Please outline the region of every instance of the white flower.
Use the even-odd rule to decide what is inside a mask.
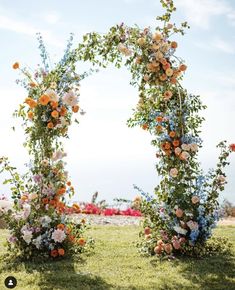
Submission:
[[[178,147],[176,148],[175,149],[175,154],[178,155],[180,154],[182,150]]]
[[[187,160],[190,156],[190,154],[188,152],[184,151],[183,151],[180,156],[182,160]]]
[[[66,237],[66,235],[64,231],[59,229],[56,229],[52,234],[52,238],[55,242],[59,242],[59,243],[63,242]]]
[[[224,183],[226,180],[226,179],[224,175],[220,175],[220,177],[219,175],[217,179],[220,183]]]
[[[46,215],[42,217],[41,218],[40,220],[42,227],[48,227],[48,226],[52,220],[51,219],[49,216]]]
[[[73,106],[77,105],[78,101],[78,98],[72,90],[71,90],[63,96],[63,102],[67,105],[72,107]]]
[[[179,226],[174,226],[173,229],[179,234],[186,235],[187,234],[187,230],[184,229]]]
[[[198,223],[191,220],[187,222],[187,226],[191,229],[189,230],[197,230],[199,226],[198,227]]]
[[[181,145],[181,148],[185,151],[189,151],[191,147],[189,144],[185,144],[185,143]]]
[[[0,200],[0,211],[6,212],[11,209],[12,209],[12,202],[7,200]]]
[[[56,102],[58,102],[59,98],[55,91],[51,89],[47,89],[49,90],[46,90],[45,94],[50,97],[50,100]]]
[[[195,152],[198,151],[198,145],[195,143],[191,144],[190,143],[190,147],[191,151]]]
[[[32,232],[29,230],[24,230],[23,232],[23,236],[22,236],[26,243],[29,244],[31,242],[32,238]]]
[[[41,165],[45,167],[47,167],[49,165],[49,161],[46,159],[45,159],[41,161]]]
[[[57,161],[57,160],[61,159],[67,155],[67,154],[61,151],[56,151],[53,155],[52,159],[53,161]]]
[[[172,168],[170,171],[170,176],[172,177],[176,177],[178,174],[178,170],[176,168]]]
[[[30,205],[26,203],[26,204],[23,205],[23,218],[26,219],[29,217],[31,210],[31,206]]]
[[[42,238],[40,234],[37,238],[32,241],[32,242],[36,247],[38,250],[40,247]]]

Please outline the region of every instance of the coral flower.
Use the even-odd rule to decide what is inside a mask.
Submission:
[[[56,201],[54,200],[50,200],[49,204],[54,207],[55,205],[56,207]]]
[[[174,138],[176,134],[175,131],[171,131],[169,134],[170,137],[173,138]]]
[[[183,210],[179,208],[177,209],[176,209],[175,213],[178,218],[181,218],[182,217],[184,212],[183,211]]]
[[[180,141],[179,140],[175,140],[172,142],[174,147],[178,147],[180,145]]]
[[[31,111],[29,111],[28,114],[27,114],[29,119],[32,120],[33,119],[34,113]]]
[[[75,106],[73,106],[72,109],[73,112],[76,113],[79,111],[79,106],[77,105]]]
[[[180,71],[185,71],[187,68],[187,66],[183,64],[181,64],[179,68]]]
[[[69,180],[67,183],[68,186],[71,186],[71,182]]]
[[[171,85],[172,84],[176,84],[177,82],[176,78],[174,77],[173,76],[170,80]]]
[[[54,126],[52,122],[50,122],[47,124],[47,128],[52,129]]]
[[[50,97],[49,96],[44,94],[45,95],[42,95],[39,99],[39,103],[42,105],[46,106],[50,101]]]
[[[29,85],[29,86],[33,88],[37,86],[38,85],[34,82],[30,82]]]
[[[49,200],[48,198],[43,198],[42,201],[44,204],[48,204]]]
[[[171,41],[171,48],[176,49],[178,46],[177,42],[173,41],[172,43]]]
[[[31,109],[35,108],[37,105],[36,101],[31,98],[26,98],[25,103],[28,104]]]
[[[163,121],[163,117],[159,116],[157,116],[156,119],[157,122],[162,122]]]
[[[56,257],[58,256],[58,251],[56,250],[52,250],[50,253],[51,256],[55,258]]]
[[[148,129],[148,124],[143,124],[142,127],[145,131],[146,130]]]
[[[171,244],[169,243],[168,243],[164,245],[164,249],[167,254],[170,254],[172,252],[173,248]]]
[[[58,106],[58,102],[56,101],[51,101],[50,104],[53,109],[57,108]]]
[[[86,243],[85,239],[83,238],[79,238],[78,243],[80,246],[84,246]]]
[[[54,110],[51,112],[51,116],[54,118],[58,118],[59,114],[58,111]]]
[[[171,91],[167,90],[169,91],[165,91],[164,95],[164,99],[167,100],[169,100],[172,96],[173,95]]]
[[[235,144],[230,144],[229,147],[231,151],[235,152]]]
[[[63,105],[60,110],[60,114],[61,116],[65,116],[67,114],[67,110]]]
[[[158,255],[160,255],[162,253],[163,249],[163,247],[159,245],[154,248],[154,252]]]
[[[171,144],[168,142],[167,141],[164,145],[164,149],[169,150],[171,148]]]
[[[64,230],[65,229],[65,225],[63,224],[58,224],[57,227],[57,229]]]
[[[62,248],[58,249],[58,252],[59,256],[64,256],[65,252],[66,251]]]
[[[17,62],[15,62],[12,67],[14,68],[12,69],[19,69],[19,63]]]

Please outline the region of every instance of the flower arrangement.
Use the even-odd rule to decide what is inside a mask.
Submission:
[[[235,144],[228,146],[225,140],[217,145],[220,150],[219,160],[216,169],[204,174],[197,159],[198,150],[202,147],[202,141],[199,135],[201,125],[204,119],[201,115],[201,111],[207,107],[202,104],[200,97],[188,93],[180,83],[187,68],[183,60],[175,55],[178,44],[172,37],[177,33],[184,35],[185,28],[190,28],[185,21],[179,28],[171,22],[171,15],[176,9],[172,0],[159,0],[166,11],[164,15],[157,18],[162,24],[153,31],[149,28],[141,29],[137,27],[128,27],[123,24],[112,27],[107,34],[103,35],[96,33],[91,33],[84,36],[84,41],[78,47],[76,51],[77,59],[91,62],[94,65],[105,67],[110,63],[114,63],[116,67],[127,66],[131,73],[131,84],[138,87],[139,93],[139,101],[132,117],[128,121],[129,127],[138,126],[147,131],[153,136],[152,145],[156,147],[156,157],[158,161],[156,169],[161,178],[160,184],[155,188],[155,198],[140,190],[143,196],[142,201],[138,202],[145,217],[144,229],[141,233],[143,238],[139,246],[143,252],[160,256],[168,256],[175,253],[200,255],[206,252],[207,246],[218,217],[217,213],[219,192],[223,190],[226,183],[226,176],[223,169],[228,164],[227,159],[230,153],[235,150]]]
[[[81,212],[78,204],[68,206],[66,202],[66,196],[71,197],[74,193],[74,189],[68,178],[68,174],[65,168],[64,158],[66,154],[63,149],[61,138],[68,137],[68,128],[72,121],[74,114],[83,113],[79,106],[79,82],[85,75],[77,75],[70,52],[72,36],[69,41],[63,58],[53,69],[49,69],[48,58],[49,58],[40,35],[38,37],[43,65],[31,73],[27,68],[21,68],[18,62],[13,65],[13,69],[20,70],[25,77],[21,80],[17,80],[27,91],[27,96],[23,104],[15,111],[14,116],[22,118],[26,137],[25,147],[29,150],[31,158],[28,172],[22,177],[17,173],[15,168],[11,166],[7,158],[3,157],[0,159],[1,171],[6,171],[12,176],[3,183],[11,183],[12,198],[14,203],[10,209],[4,201],[5,207],[0,203],[0,213],[7,222],[11,235],[8,241],[9,253],[20,256],[23,260],[36,257],[45,258],[52,257],[53,259],[82,252],[91,244],[92,240],[84,236],[86,224],[84,219],[75,224],[69,220],[69,214]]]

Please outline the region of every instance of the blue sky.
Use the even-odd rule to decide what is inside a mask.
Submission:
[[[155,150],[150,144],[151,136],[140,128],[129,129],[125,124],[137,101],[137,90],[129,85],[130,76],[125,68],[118,70],[110,66],[107,70],[102,70],[96,75],[90,77],[81,83],[81,105],[87,113],[81,119],[80,127],[73,125],[70,129],[70,139],[64,143],[68,154],[67,167],[76,190],[75,200],[89,200],[93,192],[99,190],[100,197],[110,201],[115,197],[133,198],[137,194],[133,189],[132,184],[136,184],[145,190],[151,193],[158,181],[155,170]],[[10,67],[16,60],[33,68],[40,61],[37,47],[36,32],[41,32],[45,40],[52,59],[56,61],[62,55],[66,40],[72,31],[75,35],[75,45],[84,33],[94,31],[105,33],[111,25],[123,22],[129,25],[137,24],[142,27],[154,26],[156,16],[161,14],[162,10],[157,0],[126,0],[110,1],[106,0],[68,1],[35,1],[23,0],[6,1],[0,0],[1,70],[0,84],[1,104],[0,120],[1,140],[0,155],[7,155],[13,163],[22,171],[28,159],[27,153],[22,145],[24,138],[20,125],[10,117],[16,106],[26,98],[25,91],[14,83],[18,75]],[[173,20],[178,23],[186,19],[191,27],[185,36],[175,38],[179,43],[177,55],[185,59],[188,67],[184,83],[189,92],[201,95],[208,108],[204,113],[206,120],[203,126],[202,138],[204,139],[204,147],[200,153],[200,160],[205,170],[215,165],[217,156],[215,145],[221,140],[226,139],[230,142],[235,142],[234,122],[235,118],[235,100],[234,96],[235,86],[235,2],[227,0],[176,0],[177,11]],[[229,183],[222,195],[235,203],[235,174],[235,154],[230,157],[231,165],[226,170]],[[16,133],[9,131],[13,125],[17,125]],[[83,71],[84,65],[79,63],[78,70]]]

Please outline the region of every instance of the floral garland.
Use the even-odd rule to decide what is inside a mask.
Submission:
[[[60,138],[64,137],[68,138],[68,128],[72,121],[73,114],[79,112],[84,113],[79,107],[79,81],[87,75],[80,75],[76,73],[70,53],[70,48],[72,41],[72,35],[69,41],[63,59],[51,70],[49,69],[48,58],[41,36],[38,36],[43,63],[43,67],[39,67],[32,74],[25,68],[21,69],[18,61],[13,65],[13,69],[19,69],[24,76],[24,80],[17,80],[27,91],[28,96],[18,110],[15,111],[14,116],[22,118],[26,137],[25,147],[27,147],[31,156],[31,160],[28,173],[21,177],[9,163],[8,159],[3,156],[0,160],[1,169],[10,173],[11,178],[3,182],[12,184],[11,190],[14,203],[13,208],[1,206],[1,212],[8,224],[11,235],[8,241],[9,253],[28,259],[35,257],[46,258],[50,256],[54,258],[80,253],[86,249],[93,240],[84,238],[84,233],[86,226],[84,219],[73,224],[69,219],[67,215],[80,212],[80,208],[76,203],[71,206],[66,205],[66,196],[71,197],[75,191],[68,178],[68,174],[64,167],[65,163],[62,159],[66,156]]]
[[[156,18],[164,24],[152,32],[148,27],[142,30],[137,27],[128,27],[123,24],[111,27],[108,33],[104,35],[93,33],[85,35],[83,41],[74,52],[78,60],[89,61],[94,65],[105,67],[110,63],[114,63],[118,68],[124,65],[130,70],[132,77],[131,84],[137,87],[139,91],[139,101],[132,118],[128,120],[128,125],[132,127],[137,125],[148,131],[153,136],[152,145],[157,148],[156,156],[158,160],[156,169],[161,178],[160,184],[155,188],[155,198],[140,190],[143,196],[140,207],[145,217],[144,230],[141,234],[143,239],[139,246],[143,252],[163,256],[174,253],[193,254],[200,255],[207,251],[206,241],[211,237],[213,228],[216,224],[219,192],[223,190],[226,182],[226,176],[223,170],[224,166],[228,165],[227,159],[230,153],[235,150],[235,144],[227,146],[225,140],[217,146],[221,151],[216,169],[204,174],[197,159],[198,149],[203,146],[199,135],[201,123],[205,120],[200,115],[200,111],[206,108],[202,103],[199,96],[191,95],[182,87],[180,83],[187,68],[183,60],[175,55],[179,43],[170,38],[177,33],[184,35],[185,28],[190,28],[185,21],[178,29],[171,21],[171,15],[176,9],[172,0],[160,0],[161,4],[166,10],[165,15]]]

